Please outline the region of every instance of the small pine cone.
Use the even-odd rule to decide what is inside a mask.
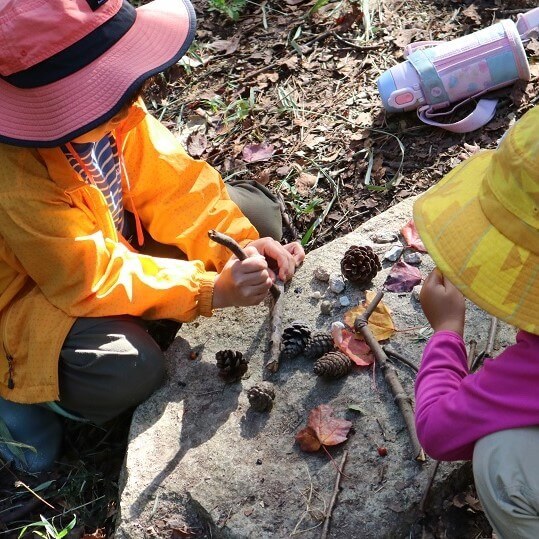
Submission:
[[[248,359],[244,358],[241,352],[230,350],[217,351],[215,358],[216,357],[217,366],[219,370],[219,374],[226,382],[234,382],[240,380],[241,378],[246,372],[248,368]]]
[[[289,326],[284,329],[282,336],[282,342],[281,359],[287,360],[292,359],[302,353],[311,335],[311,331],[307,324],[300,321],[294,321]]]
[[[367,283],[373,279],[381,268],[381,264],[378,255],[374,252],[370,246],[351,246],[345,253],[341,261],[341,270],[344,277],[353,282],[359,285]]]
[[[344,376],[351,370],[352,362],[347,355],[339,351],[331,351],[322,356],[321,358],[317,359],[314,365],[314,371],[316,375],[328,378],[338,378]]]
[[[272,408],[275,397],[275,393],[271,385],[263,382],[250,388],[248,391],[247,396],[251,406],[256,412],[269,412]]]
[[[333,338],[331,334],[327,332],[319,332],[311,335],[311,336],[307,342],[304,350],[303,355],[309,359],[313,359],[314,360],[319,358],[328,352],[334,350],[335,347]]]

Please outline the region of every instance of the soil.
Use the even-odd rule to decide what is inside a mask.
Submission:
[[[485,127],[469,134],[456,134],[422,124],[414,112],[392,115],[384,113],[376,87],[376,79],[388,68],[403,60],[403,47],[412,41],[453,39],[535,6],[535,0],[434,1],[420,0],[339,0],[285,0],[246,3],[236,22],[209,7],[222,3],[215,0],[194,0],[198,21],[197,39],[182,63],[166,71],[145,91],[149,109],[181,138],[189,152],[217,167],[226,179],[254,179],[281,196],[290,220],[285,239],[300,238],[308,251],[356,228],[361,223],[403,199],[423,191],[443,177],[453,166],[480,149],[494,147],[507,128],[538,101],[536,89],[538,42],[532,39],[527,46],[533,77],[531,83],[521,82],[498,92],[499,102],[495,118]],[[116,483],[124,452],[127,420],[122,421],[110,432],[78,428],[66,435],[70,448],[64,463],[51,473],[35,478],[0,472],[0,537],[17,537],[22,526],[65,511],[65,516],[54,521],[61,528],[77,513],[76,530],[67,537],[104,537],[112,533],[116,502]],[[427,537],[490,537],[490,529],[471,491],[447,499],[442,513],[431,517]],[[40,493],[56,507],[54,511],[40,503],[19,484],[20,479],[33,488],[41,486]],[[226,5],[239,5],[240,0],[227,0]],[[187,531],[178,531],[177,537],[188,537]],[[14,520],[12,509],[20,509]]]

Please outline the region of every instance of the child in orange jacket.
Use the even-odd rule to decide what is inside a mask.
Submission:
[[[305,256],[299,243],[280,245],[281,228],[279,204],[268,190],[251,181],[226,186],[217,172],[208,164],[190,158],[167,129],[147,113],[138,97],[143,82],[181,59],[194,37],[196,16],[188,0],[157,0],[137,9],[122,0],[22,0],[0,4],[0,274],[0,432],[8,432],[10,440],[0,438],[0,457],[28,471],[47,470],[59,455],[61,436],[60,414],[101,423],[138,404],[158,387],[164,376],[163,352],[148,331],[150,321],[169,320],[176,331],[179,324],[224,307],[256,305],[265,298],[275,276],[266,259],[274,260],[278,278],[287,281]],[[206,235],[210,228],[228,234],[244,246],[249,258],[241,262]],[[21,451],[14,442],[21,442],[37,449]]]

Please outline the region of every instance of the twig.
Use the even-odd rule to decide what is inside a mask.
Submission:
[[[333,509],[336,502],[337,496],[339,492],[340,483],[348,453],[348,451],[344,450],[340,464],[339,469],[336,476],[333,493],[328,509],[325,515],[325,519],[324,524],[321,535],[321,539],[326,539],[328,535],[330,520],[332,516]]]
[[[270,339],[271,345],[269,362],[267,363],[266,367],[270,372],[275,373],[279,368],[283,329],[282,325],[284,306],[284,285],[281,281],[277,280],[275,284],[280,294],[272,300],[273,304],[270,308]]]
[[[384,48],[388,46],[387,44],[367,45],[358,45],[343,38],[333,31],[331,34],[339,41],[347,46],[357,50],[364,51],[376,50]]]
[[[424,462],[426,458],[417,436],[417,432],[415,427],[413,407],[409,397],[405,392],[397,376],[396,370],[389,362],[386,354],[372,333],[368,325],[368,318],[376,308],[383,296],[383,292],[379,291],[366,309],[364,313],[356,318],[354,324],[355,331],[361,334],[373,353],[386,381],[403,416],[408,432],[414,453],[414,459],[420,462]]]
[[[475,339],[471,339],[469,343],[469,347],[467,359],[468,367],[470,369],[474,362],[476,354],[477,346],[477,342]]]
[[[382,348],[387,355],[398,360],[403,363],[409,367],[417,373],[419,368],[410,360],[398,352],[393,349],[389,346],[383,346]]]
[[[226,247],[240,260],[244,260],[248,257],[245,252],[242,248],[234,239],[227,235],[214,230],[208,231],[208,236],[215,242]],[[270,292],[275,300],[278,298],[280,294],[279,288],[273,283],[270,288]]]
[[[494,349],[496,334],[498,326],[498,320],[495,316],[491,316],[489,330],[487,340],[487,344],[485,348],[481,353],[477,355],[475,359],[470,366],[470,372],[474,372],[481,365],[485,358],[488,358],[492,357]]]
[[[428,497],[431,488],[439,465],[439,461],[435,460],[436,461],[432,461],[432,465],[429,471],[428,479],[419,505],[419,510],[421,514],[425,514],[425,507]]]

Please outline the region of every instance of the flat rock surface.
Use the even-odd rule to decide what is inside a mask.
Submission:
[[[313,374],[313,362],[302,357],[282,363],[276,375],[264,369],[270,355],[268,308],[267,304],[251,308],[232,308],[183,327],[168,353],[170,377],[166,385],[135,411],[122,481],[118,538],[169,537],[187,521],[201,527],[199,536],[238,538],[320,537],[321,518],[330,504],[336,477],[336,469],[345,449],[348,454],[340,489],[332,514],[329,538],[354,538],[408,537],[420,516],[418,509],[432,462],[415,462],[404,421],[378,368],[356,367],[346,378],[326,381]],[[331,272],[340,272],[340,259],[350,245],[370,245],[381,257],[401,240],[376,244],[372,238],[386,239],[389,233],[396,233],[411,219],[412,198],[369,220],[354,232],[311,252],[285,292],[284,326],[296,319],[308,323],[313,330],[329,330],[333,321],[342,321],[346,311],[364,300],[364,291],[348,282],[340,295],[328,290],[328,284],[313,278],[314,269],[322,266]],[[418,365],[425,342],[426,319],[412,293],[385,293],[383,301],[390,308],[397,331],[390,339],[391,346]],[[332,405],[336,416],[353,422],[352,432],[345,443],[317,453],[304,453],[295,442],[295,434],[306,425],[309,411],[321,404]],[[216,351],[228,349],[239,351],[250,360],[248,373],[239,383],[225,384],[218,375],[215,359]],[[441,465],[430,493],[433,501],[456,482],[469,480],[469,466],[459,463]],[[247,390],[263,379],[273,383],[276,395],[271,413],[255,413],[248,405]],[[477,339],[479,351],[485,347],[491,317],[469,304],[465,340]],[[413,396],[414,371],[404,364],[396,363],[397,374],[409,396]],[[497,334],[497,350],[513,341],[514,331],[502,324]],[[393,262],[383,261],[383,269],[375,278],[369,289],[381,289]],[[419,267],[424,278],[433,266],[425,254]],[[330,314],[321,314],[320,305],[324,299],[336,304]],[[351,306],[342,307],[338,299],[346,294]],[[387,450],[387,456],[379,456],[379,447]]]

